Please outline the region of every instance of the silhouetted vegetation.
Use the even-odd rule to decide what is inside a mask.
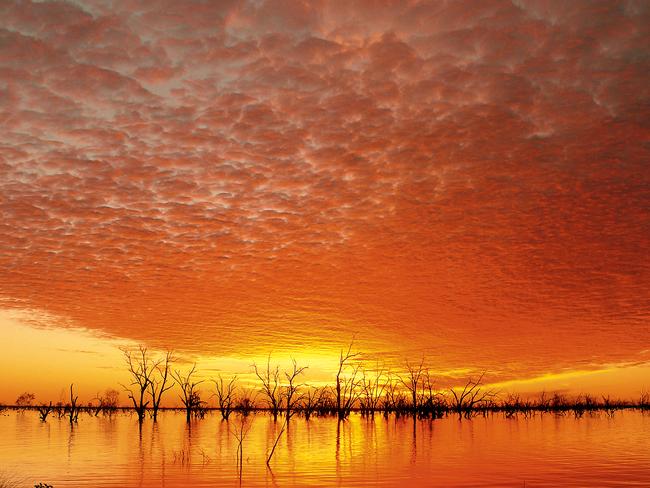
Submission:
[[[312,415],[323,405],[323,398],[328,392],[327,388],[309,387],[302,396],[302,400],[298,407],[299,412],[303,415],[306,420],[309,420]]]
[[[471,378],[467,381],[462,389],[458,389],[450,388],[449,391],[452,395],[450,399],[452,409],[458,414],[459,418],[465,417],[469,418],[478,410],[482,410],[490,405],[490,403],[495,397],[496,393],[491,390],[486,390],[483,386],[482,381],[485,373],[483,373],[475,380]]]
[[[376,369],[370,372],[362,371],[361,388],[361,393],[359,403],[359,407],[362,414],[368,414],[373,415],[378,410],[380,401],[383,395],[387,385],[386,379],[384,377],[384,370],[377,365]]]
[[[339,361],[339,367],[336,376],[336,410],[339,420],[343,420],[348,417],[355,405],[360,395],[358,387],[360,382],[358,375],[361,367],[361,363],[351,364],[352,362],[361,353],[351,353],[353,344],[351,342],[346,353],[341,350]]]
[[[233,376],[227,383],[219,374],[218,380],[214,381],[216,389],[216,393],[219,409],[224,420],[228,420],[235,407],[235,396],[237,388],[236,385],[237,375]]]
[[[40,420],[44,422],[46,421],[48,416],[53,409],[52,402],[50,401],[48,405],[42,403],[37,409],[39,413]]]
[[[168,350],[164,358],[156,362],[153,369],[154,373],[150,379],[149,384],[149,392],[151,396],[152,404],[152,412],[153,420],[156,421],[158,412],[163,394],[174,386],[174,382],[169,382],[168,379],[171,373],[171,365],[174,360],[172,352]]]
[[[77,423],[79,414],[79,408],[77,404],[78,400],[78,396],[74,394],[73,387],[73,383],[70,386],[70,401],[65,407],[65,412],[69,419],[70,424]]]
[[[156,365],[149,357],[147,350],[144,346],[139,346],[139,350],[136,355],[127,349],[123,349],[125,359],[132,381],[129,386],[123,385],[122,386],[132,401],[134,409],[138,416],[139,422],[143,421],[149,401],[145,399],[146,393],[152,381],[152,378]]]
[[[282,408],[282,397],[280,385],[280,375],[279,366],[276,365],[275,368],[271,368],[271,355],[269,354],[265,370],[260,370],[256,364],[253,364],[254,371],[262,386],[261,390],[269,410],[276,420]]]
[[[95,416],[99,415],[100,412],[106,415],[110,415],[115,412],[118,408],[119,404],[119,398],[120,392],[114,389],[110,388],[105,391],[103,395],[97,395],[96,400],[99,402],[95,408]]]
[[[587,394],[570,397],[560,392],[542,393],[536,398],[514,394],[500,394],[484,384],[485,373],[466,379],[460,387],[437,388],[423,357],[418,363],[407,362],[400,373],[391,372],[377,363],[373,368],[364,368],[358,352],[353,352],[353,343],[341,350],[333,386],[311,386],[298,382],[308,366],[299,366],[294,359],[290,370],[282,371],[278,365],[272,366],[270,354],[264,368],[252,367],[260,386],[255,388],[239,386],[237,375],[225,380],[221,375],[214,381],[216,404],[223,420],[228,421],[233,413],[238,412],[243,417],[254,411],[269,412],[275,420],[283,414],[284,421],[275,446],[291,418],[297,413],[309,421],[312,417],[334,415],[342,422],[354,411],[371,416],[380,411],[386,418],[390,415],[434,419],[454,415],[461,419],[468,419],[474,416],[501,413],[508,419],[520,416],[529,417],[539,413],[552,413],[556,415],[570,415],[576,418],[599,411],[611,417],[620,409],[650,410],[650,393],[643,391],[637,401],[624,401],[605,396],[598,397]],[[198,386],[206,380],[196,378],[196,362],[187,373],[171,369],[174,358],[171,352],[156,361],[143,345],[135,352],[124,350],[124,356],[132,381],[129,386],[124,386],[133,407],[119,406],[119,391],[110,388],[99,394],[85,407],[80,406],[72,384],[69,389],[69,401],[34,405],[35,395],[28,392],[21,394],[12,409],[35,409],[43,423],[51,416],[66,417],[71,425],[76,424],[81,411],[93,415],[110,415],[119,410],[134,411],[141,423],[148,412],[155,421],[161,406],[163,394],[177,385],[180,390],[179,396],[188,422],[193,418],[203,418],[211,409],[202,398]]]
[[[646,410],[650,409],[650,392],[644,391],[643,393],[642,391],[639,401],[639,408]]]
[[[35,395],[33,393],[25,392],[20,395],[15,401],[15,405],[21,407],[27,407],[32,405],[35,399]]]
[[[298,377],[304,372],[307,367],[299,367],[294,359],[292,359],[292,370],[288,372],[285,372],[285,376],[287,384],[284,388],[284,396],[286,408],[286,420],[290,419],[294,412],[299,409],[299,406],[302,401],[303,397],[297,393],[301,385],[296,383]]]
[[[179,397],[185,408],[186,412],[186,420],[188,424],[193,416],[200,418],[205,415],[205,405],[200,396],[200,392],[197,387],[203,382],[203,380],[197,381],[192,378],[196,370],[196,362],[191,369],[185,374],[184,374],[177,370],[171,373],[181,390],[181,394]]]

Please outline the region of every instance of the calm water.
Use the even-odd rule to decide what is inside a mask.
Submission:
[[[631,411],[617,413],[613,419],[601,414],[578,419],[547,414],[528,419],[505,419],[498,415],[461,422],[454,418],[431,421],[414,421],[408,418],[366,419],[356,415],[340,425],[334,418],[292,419],[289,431],[282,436],[268,470],[265,464],[266,455],[282,425],[261,414],[249,416],[245,427],[249,429],[243,443],[242,486],[519,486],[650,486],[650,415]],[[46,423],[39,422],[37,412],[5,412],[0,415],[0,472],[24,482],[18,486],[31,486],[38,481],[53,483],[55,487],[190,487],[240,486],[236,457],[238,443],[232,431],[239,428],[241,419],[237,417],[226,423],[215,413],[188,426],[180,413],[164,412],[157,425],[148,420],[140,431],[135,417],[127,414],[95,418],[84,413],[73,430],[65,420],[51,419]]]

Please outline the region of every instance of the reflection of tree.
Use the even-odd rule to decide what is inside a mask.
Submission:
[[[242,481],[243,467],[243,442],[250,429],[251,425],[248,420],[250,418],[246,415],[239,415],[238,425],[233,425],[231,430],[230,430],[231,426],[229,424],[229,430],[233,435],[237,441],[237,461],[239,481],[240,485]]]

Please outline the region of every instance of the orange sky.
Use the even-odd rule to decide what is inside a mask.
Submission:
[[[487,1],[483,2],[380,2],[175,2],[93,0],[68,2],[5,2],[0,5],[0,323],[5,338],[0,365],[34,373],[22,378],[1,376],[0,401],[13,401],[27,380],[37,382],[30,390],[59,391],[82,366],[107,367],[118,345],[143,343],[154,349],[173,348],[185,356],[237,371],[271,351],[280,358],[297,355],[325,374],[337,350],[353,337],[369,361],[401,362],[422,357],[445,379],[487,370],[492,382],[562,375],[562,388],[598,390],[598,382],[570,372],[618,368],[611,389],[627,394],[650,384],[640,364],[650,362],[650,173],[649,169],[650,11],[646,2]],[[88,360],[89,354],[58,354],[87,339],[107,355],[104,360]],[[109,375],[87,373],[87,389],[105,387]],[[36,352],[58,364],[46,373],[33,362]]]

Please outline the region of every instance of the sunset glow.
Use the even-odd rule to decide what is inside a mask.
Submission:
[[[121,346],[145,345],[153,351],[175,350],[183,364],[197,363],[205,379],[232,372],[253,383],[251,365],[272,356],[284,365],[293,357],[308,367],[309,382],[331,382],[340,350],[353,341],[365,364],[381,363],[395,370],[423,358],[442,389],[485,371],[487,381],[505,390],[587,392],[632,398],[650,387],[650,273],[649,4],[641,1],[582,2],[526,1],[443,2],[141,1],[82,0],[41,2],[9,1],[0,3],[0,368],[13,374],[2,376],[0,403],[10,403],[26,389],[53,401],[74,381],[85,401],[125,380]]]

